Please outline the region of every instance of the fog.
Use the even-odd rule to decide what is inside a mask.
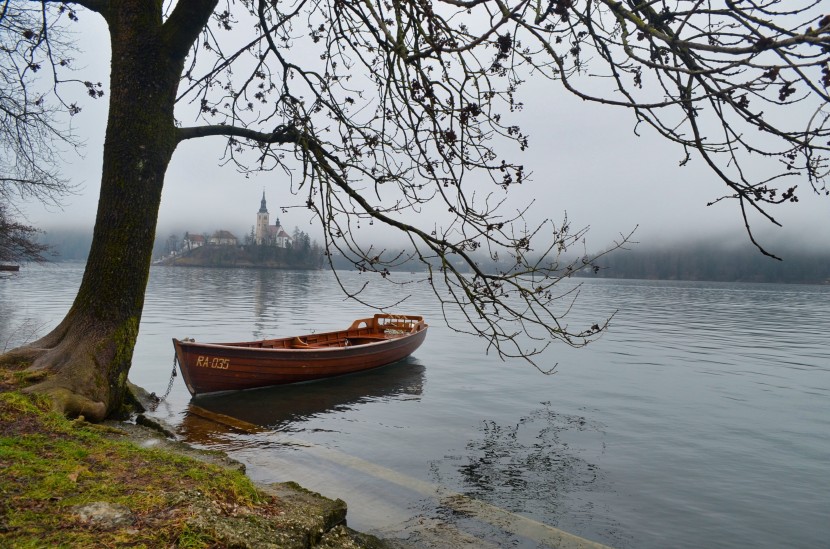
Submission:
[[[736,201],[727,200],[712,206],[706,206],[726,189],[696,156],[685,168],[678,166],[684,152],[661,139],[648,129],[641,128],[642,137],[635,136],[633,115],[628,111],[586,103],[567,94],[558,84],[545,81],[527,82],[521,98],[526,105],[517,122],[530,137],[530,147],[518,157],[532,175],[526,183],[510,189],[508,204],[516,209],[533,200],[527,219],[532,225],[548,217],[558,223],[566,214],[573,228],[590,226],[586,249],[597,252],[637,227],[634,239],[641,246],[664,246],[679,242],[709,240],[724,244],[745,245],[748,241]],[[227,229],[242,237],[254,223],[263,190],[266,195],[272,223],[277,216],[290,233],[296,226],[318,240],[322,237],[305,205],[306,196],[293,194],[290,179],[282,172],[245,177],[230,166],[219,165],[225,140],[216,138],[181,143],[168,169],[159,217],[158,236]],[[66,153],[66,175],[78,186],[77,193],[65,198],[63,209],[47,208],[33,201],[22,205],[27,222],[50,232],[93,226],[97,207],[107,96],[98,101],[80,95],[78,99],[83,111],[72,119],[73,128],[87,142],[83,158]],[[771,212],[784,227],[778,229],[756,215],[752,221],[761,243],[780,255],[793,246],[827,250],[830,239],[830,199],[814,195],[806,181],[799,183],[800,202],[774,207]],[[108,72],[108,39],[102,22],[91,13],[81,12],[83,33],[79,35],[79,47],[93,55],[77,55],[85,65],[77,77],[106,84]],[[360,233],[364,241],[384,246],[398,244],[394,234],[376,224]],[[477,186],[469,180],[469,191],[500,196],[504,191],[489,182]],[[441,219],[443,209],[437,206],[412,219]]]

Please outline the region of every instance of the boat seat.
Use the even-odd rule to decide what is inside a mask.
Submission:
[[[355,336],[350,338],[350,345],[363,345],[376,342],[383,341],[387,340],[389,338],[382,336],[366,336],[363,335],[359,336]]]
[[[298,337],[294,337],[290,345],[291,348],[299,349],[302,348],[307,348],[310,346],[309,344]]]
[[[311,343],[308,346],[312,348],[323,348],[342,347],[352,345],[347,339],[345,340],[334,340]]]

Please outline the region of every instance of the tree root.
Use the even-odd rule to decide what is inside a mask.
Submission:
[[[90,352],[89,348],[94,348],[93,344],[87,341],[80,342],[65,338],[52,348],[45,348],[39,345],[43,340],[10,351],[0,356],[0,367],[23,374],[20,380],[23,385],[27,382],[36,382],[22,389],[26,393],[44,394],[49,397],[55,410],[69,417],[83,416],[88,421],[96,422],[104,420],[112,410],[109,382],[99,366],[99,361],[106,358],[106,351],[97,353]]]
[[[30,367],[42,355],[49,349],[36,348],[29,346],[25,346],[0,354],[0,367],[9,370],[22,370]]]
[[[30,387],[23,392],[43,394],[49,397],[55,410],[69,417],[82,417],[91,422],[100,422],[107,418],[107,407],[104,402],[96,401],[90,399],[83,395],[74,392],[64,387],[49,385],[55,385],[48,380],[47,381]]]

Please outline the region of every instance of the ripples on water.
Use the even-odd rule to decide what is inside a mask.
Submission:
[[[588,280],[582,288],[577,311],[587,323],[618,310],[610,330],[598,341],[582,351],[555,345],[542,357],[542,366],[558,363],[557,374],[545,377],[523,362],[504,362],[485,354],[479,340],[456,335],[441,324],[441,311],[422,285],[399,288],[370,287],[366,297],[390,302],[411,293],[400,311],[426,315],[432,326],[425,345],[405,363],[359,375],[318,383],[191,400],[180,381],[158,413],[194,442],[225,450],[247,463],[251,476],[261,481],[293,480],[350,503],[350,526],[438,547],[452,538],[480,545],[538,547],[533,527],[522,536],[501,529],[517,515],[618,547],[825,547],[830,536],[830,359],[830,291],[829,287],[632,281]],[[337,328],[366,313],[361,305],[344,300],[328,272],[153,268],[131,378],[151,391],[164,392],[172,363],[171,337],[195,337],[201,340],[237,340]],[[18,276],[0,279],[0,343],[55,324],[69,307],[83,270],[78,264],[25,268]],[[462,494],[492,506],[485,514],[466,513],[448,493]],[[233,416],[234,425],[205,419],[204,413]],[[347,272],[344,280],[355,288],[366,278]],[[429,492],[441,486],[444,496]]]

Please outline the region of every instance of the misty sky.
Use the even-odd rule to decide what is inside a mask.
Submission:
[[[566,211],[573,227],[592,226],[588,238],[589,252],[605,248],[613,239],[639,225],[635,240],[645,245],[717,235],[719,239],[747,243],[736,201],[726,201],[708,208],[705,204],[723,194],[726,188],[695,157],[684,169],[678,166],[683,152],[643,128],[639,138],[633,132],[633,114],[622,110],[584,103],[566,93],[559,85],[545,80],[525,84],[523,99],[526,107],[519,124],[530,137],[530,148],[520,157],[533,180],[511,190],[511,205],[536,200],[530,219],[550,218],[558,223]],[[252,227],[264,188],[272,220],[277,216],[290,232],[296,226],[315,237],[318,233],[307,210],[296,208],[282,214],[279,207],[303,205],[305,197],[291,195],[288,178],[279,171],[245,179],[230,166],[218,166],[224,142],[222,138],[193,140],[180,144],[167,173],[159,220],[159,234],[189,231],[205,232],[223,228],[242,234]],[[107,97],[94,101],[77,92],[83,111],[71,120],[77,132],[87,143],[83,158],[65,153],[66,172],[79,187],[78,194],[67,197],[62,211],[32,203],[23,206],[29,223],[50,230],[73,225],[93,226],[97,205]],[[774,230],[758,218],[755,227],[775,253],[785,254],[785,244],[802,243],[827,251],[830,240],[830,199],[815,196],[806,180],[800,184],[800,203],[776,208],[772,212],[785,228]],[[107,84],[109,40],[101,18],[83,10],[79,46],[91,55],[78,53],[76,66],[83,66],[80,78]]]

